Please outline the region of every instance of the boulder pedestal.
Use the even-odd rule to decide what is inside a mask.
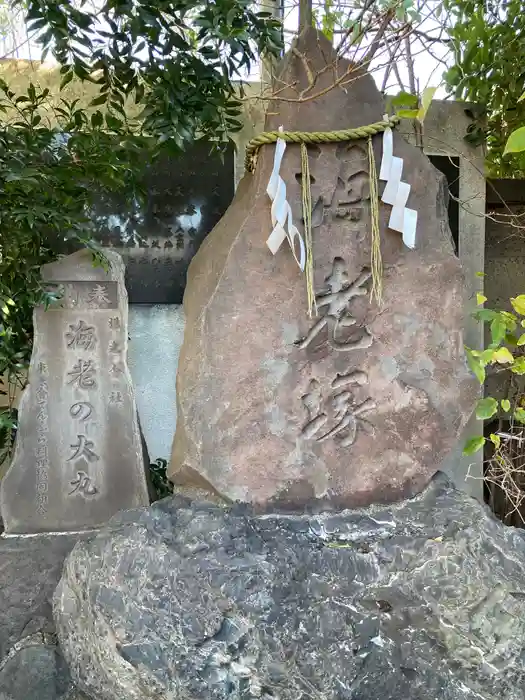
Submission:
[[[76,683],[94,700],[138,700],[173,697],[206,700],[329,698],[333,700],[495,700],[522,700],[525,681],[525,542],[523,532],[502,526],[482,505],[455,489],[442,475],[436,476],[422,494],[394,505],[305,515],[276,514],[255,515],[246,507],[227,508],[175,498],[115,517],[103,532],[77,546],[69,557],[54,600],[54,614],[61,647]]]
[[[76,543],[79,537],[68,535],[56,537],[0,537],[0,700],[90,700],[72,684],[66,663],[58,646],[52,612],[52,602],[53,594],[61,575],[64,560]]]

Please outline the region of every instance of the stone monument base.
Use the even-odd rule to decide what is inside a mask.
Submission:
[[[304,700],[311,698],[338,700],[472,700],[489,699],[522,700],[525,676],[525,540],[522,531],[504,527],[482,505],[456,489],[441,475],[437,475],[421,495],[392,505],[305,515],[279,514],[254,515],[245,507],[228,508],[171,497],[150,507],[118,515],[98,535],[76,547],[68,559],[54,599],[54,614],[61,647],[75,682],[95,700],[139,700],[158,698]]]
[[[78,540],[78,536],[65,535],[58,537],[49,536],[0,538],[0,700],[88,700],[72,683],[67,666],[58,646],[51,605],[53,593],[61,574],[64,560]]]

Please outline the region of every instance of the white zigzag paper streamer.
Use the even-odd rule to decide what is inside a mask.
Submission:
[[[392,205],[392,209],[389,221],[389,228],[402,233],[404,244],[411,249],[415,248],[417,220],[417,211],[406,207],[411,187],[408,183],[401,181],[403,166],[403,159],[393,156],[393,138],[392,129],[387,127],[383,135],[383,153],[379,176],[380,180],[386,181],[385,189],[381,198],[384,203]]]
[[[295,259],[300,269],[304,271],[306,260],[306,251],[304,241],[292,220],[292,212],[286,197],[286,185],[279,173],[282,160],[286,147],[286,142],[282,139],[278,139],[276,143],[273,168],[267,188],[267,193],[272,202],[271,208],[272,232],[266,242],[271,252],[275,255],[286,238],[287,239]],[[298,259],[295,248],[296,241],[298,242],[300,251],[300,258]],[[284,130],[281,126],[279,131]]]

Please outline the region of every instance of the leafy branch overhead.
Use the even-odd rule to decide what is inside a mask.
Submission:
[[[96,113],[90,118],[76,103],[63,100],[54,108],[55,124],[50,126],[42,115],[49,107],[50,91],[30,85],[26,94],[16,94],[0,79],[0,111],[2,118],[0,133],[0,375],[7,374],[11,381],[23,374],[29,360],[32,343],[31,317],[33,305],[51,300],[40,281],[40,266],[54,259],[76,241],[76,245],[94,246],[89,239],[93,227],[88,213],[94,199],[103,192],[125,191],[136,194],[134,171],[140,161],[140,145],[145,141],[137,137],[133,140],[117,139],[115,134],[97,127],[103,116]]]
[[[525,355],[520,354],[520,348],[525,348],[525,295],[520,295],[510,300],[515,313],[480,308],[473,314],[476,319],[490,325],[491,342],[486,350],[480,351],[467,348],[467,358],[469,366],[481,384],[485,383],[487,367],[491,366],[496,368],[507,369],[514,375],[525,375]],[[510,401],[506,398],[499,401],[492,397],[488,396],[479,401],[476,408],[476,417],[481,420],[487,420],[500,413],[505,415],[511,420],[525,425],[525,409],[521,406],[512,407]],[[472,454],[482,448],[486,442],[486,438],[482,436],[474,436],[467,443],[464,450],[465,454]],[[486,299],[482,294],[478,294],[477,302],[480,307],[485,303]],[[490,439],[498,448],[500,439],[498,435],[491,435]]]
[[[0,444],[15,426],[14,386],[23,387],[32,346],[32,314],[34,306],[52,301],[40,278],[40,266],[81,245],[91,248],[96,262],[102,257],[93,237],[95,223],[90,213],[101,198],[121,193],[130,202],[142,201],[144,166],[163,150],[179,148],[199,135],[223,142],[239,127],[240,102],[235,80],[246,76],[259,53],[278,54],[280,50],[280,26],[269,14],[253,12],[247,0],[218,0],[214,2],[105,0],[95,12],[88,3],[65,0],[13,0],[13,5],[26,17],[29,31],[41,41],[45,51],[51,51],[61,64],[62,84],[55,94],[31,84],[25,93],[16,94],[8,84],[0,80],[0,375],[6,379],[0,393],[7,395],[9,409],[0,416]],[[62,98],[62,89],[75,77],[95,84],[99,90],[90,107]],[[143,112],[135,122],[128,117],[133,100]]]
[[[525,124],[525,101],[519,101],[524,89],[524,76],[522,67],[525,59],[523,37],[525,30],[525,17],[522,0],[492,0],[488,3],[484,0],[445,0],[443,4],[449,18],[448,37],[454,60],[443,77],[451,93],[457,99],[467,100],[475,106],[472,111],[477,123],[471,134],[486,142],[488,149],[488,163],[491,175],[501,177],[517,177],[525,171],[525,159],[520,155],[514,155],[523,148],[504,148],[511,133]]]
[[[97,83],[101,92],[92,104],[104,105],[116,115],[124,115],[126,100],[132,99],[143,108],[141,117],[144,131],[162,140],[173,139],[179,146],[201,134],[223,141],[228,139],[228,133],[240,129],[240,106],[234,82],[245,77],[260,54],[278,55],[281,49],[280,24],[268,13],[252,11],[250,0],[221,0],[217,2],[196,2],[189,0],[106,0],[96,12],[83,3],[80,9],[67,0],[14,0],[18,3],[27,2],[27,23],[30,31],[38,32],[45,51],[51,51],[62,67],[63,85],[75,77]]]

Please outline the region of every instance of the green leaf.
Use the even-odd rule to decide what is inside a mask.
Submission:
[[[478,436],[471,438],[467,441],[463,450],[463,455],[471,455],[477,452],[485,445],[486,439],[482,436]]]
[[[518,338],[517,342],[517,346],[520,346],[525,345],[525,334],[523,334]]]
[[[510,299],[512,305],[515,311],[520,315],[525,316],[525,295],[520,295]]]
[[[91,124],[94,129],[100,128],[103,124],[103,116],[102,111],[98,110],[92,114],[91,117]]]
[[[519,407],[515,409],[514,413],[514,417],[517,421],[521,423],[525,423],[525,409]]]
[[[486,273],[483,272],[479,272],[479,271],[475,273],[476,278],[477,277],[481,277],[482,278],[486,276]]]
[[[502,342],[505,337],[506,331],[507,330],[505,320],[499,313],[493,320],[490,327],[492,340],[493,343],[498,344]]]
[[[513,373],[519,375],[524,375],[525,373],[525,357],[518,357],[517,359],[516,357],[514,362],[510,368],[512,372]]]
[[[499,448],[501,443],[501,439],[499,435],[495,434],[491,433],[493,434],[490,434],[490,438],[491,442],[495,445],[496,448]]]
[[[107,114],[105,118],[107,127],[112,130],[117,131],[122,128],[123,124],[123,120],[117,118],[109,114]]]
[[[466,349],[467,361],[470,368],[478,380],[480,384],[484,384],[486,374],[484,366],[480,359],[473,354],[473,351]]]
[[[399,118],[413,119],[417,118],[419,113],[419,110],[409,109],[402,109],[397,111],[397,116],[401,117]]]
[[[482,308],[484,309],[478,309],[474,311],[472,315],[475,319],[486,322],[491,321],[496,318],[501,317],[500,312],[497,312],[490,309]]]
[[[401,91],[395,96],[391,98],[391,104],[393,107],[397,107],[416,108],[418,105],[418,99],[417,95],[414,95],[405,91]]]
[[[485,420],[490,418],[497,412],[498,408],[498,404],[497,400],[491,397],[487,397],[479,400],[476,407],[476,417],[481,420]]]
[[[501,364],[510,364],[514,363],[514,358],[510,351],[505,347],[501,347],[494,352],[493,358],[493,362]]]
[[[421,105],[418,112],[417,117],[418,121],[421,123],[423,122],[430,106],[435,93],[438,87],[428,87],[423,90],[421,101]]]
[[[485,350],[479,355],[479,357],[484,366],[492,362],[494,357],[495,349],[491,348],[489,348]]]
[[[523,101],[525,98],[525,91],[524,91],[519,98],[518,101],[519,102]]]
[[[106,94],[102,94],[92,100],[90,104],[90,106],[98,106],[106,103],[108,99],[108,95]]]
[[[517,323],[517,318],[514,314],[505,311],[501,311],[500,314],[505,323],[508,330],[512,332],[516,329]]]
[[[71,70],[65,74],[61,81],[60,86],[60,90],[61,90],[69,83],[73,80],[74,74],[72,70]]]
[[[487,301],[487,297],[480,293],[477,293],[476,296],[476,301],[477,305],[482,305]]]
[[[503,156],[509,153],[516,153],[521,152],[525,150],[525,127],[520,127],[511,133],[508,139],[504,149]]]
[[[511,408],[511,404],[509,400],[508,399],[504,399],[499,403],[501,403],[501,407],[505,412],[509,412]]]
[[[135,91],[135,103],[138,104],[142,102],[144,98],[145,90],[144,85],[143,83],[139,83],[136,88]]]

